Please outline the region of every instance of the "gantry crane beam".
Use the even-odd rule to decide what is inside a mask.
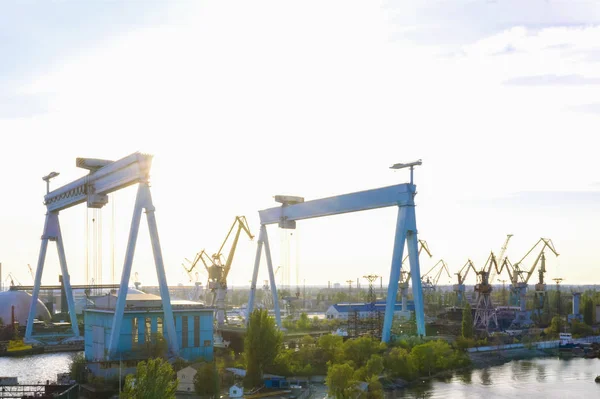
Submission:
[[[161,250],[155,213],[149,185],[149,178],[152,155],[137,152],[116,161],[88,158],[76,158],[76,166],[88,170],[89,174],[52,191],[49,190],[49,179],[56,177],[59,173],[53,172],[43,178],[47,184],[47,192],[44,198],[47,210],[35,278],[25,337],[26,341],[35,341],[32,337],[33,320],[35,315],[35,308],[38,298],[48,242],[56,240],[63,282],[66,293],[72,329],[75,336],[79,338],[79,330],[59,221],[59,212],[85,202],[88,208],[100,208],[108,203],[108,194],[138,183],[138,187],[118,296],[109,339],[104,341],[108,343],[105,353],[105,360],[113,359],[119,343],[128,287],[142,212],[145,209],[162,302],[164,315],[164,322],[171,354],[177,356],[179,351],[172,310]]]
[[[113,161],[85,158],[77,158],[76,166],[90,170],[90,174],[52,191],[44,197],[46,207],[49,212],[58,212],[82,203],[87,202],[89,208],[100,208],[108,203],[107,194],[132,185],[148,180],[153,156],[137,152],[114,162]]]
[[[382,342],[389,342],[391,334],[391,328],[396,300],[405,243],[408,242],[408,248],[413,284],[413,295],[415,299],[415,309],[418,335],[425,335],[424,311],[418,252],[418,242],[414,204],[414,197],[416,193],[416,187],[412,182],[412,175],[413,167],[421,164],[421,160],[407,164],[396,164],[390,168],[395,169],[410,167],[411,171],[411,183],[397,185],[320,199],[304,202],[304,197],[276,196],[275,201],[282,203],[281,207],[275,207],[259,211],[261,225],[248,305],[248,315],[253,311],[255,293],[262,248],[264,244],[274,303],[277,295],[266,227],[271,224],[278,224],[280,228],[294,229],[296,225],[296,221],[301,220],[393,206],[398,206],[399,210],[396,223],[396,234],[394,244],[382,338]],[[275,312],[277,324],[281,327],[281,320],[278,303],[275,303]]]
[[[295,221],[341,214],[381,208],[392,206],[404,206],[412,204],[412,198],[411,185],[407,184],[402,184],[337,196],[303,202],[266,209],[259,212],[261,225],[268,225],[278,223],[280,228],[295,228]]]

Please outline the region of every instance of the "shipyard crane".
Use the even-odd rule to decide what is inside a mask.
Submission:
[[[72,332],[76,339],[81,339],[75,306],[59,219],[59,212],[84,203],[88,208],[99,209],[107,204],[111,193],[137,184],[137,190],[133,214],[131,220],[128,242],[121,276],[119,292],[123,293],[127,291],[142,214],[145,211],[162,303],[164,326],[170,355],[179,356],[179,350],[170,297],[158,232],[157,222],[150,189],[150,172],[152,161],[152,155],[137,152],[116,161],[90,158],[76,158],[76,166],[88,170],[88,174],[50,192],[50,180],[60,174],[55,171],[41,178],[46,182],[46,194],[43,198],[47,213],[41,238],[41,243],[24,339],[27,343],[36,341],[33,336],[33,325],[48,245],[49,241],[56,242],[60,267],[69,311]],[[107,330],[107,344],[104,353],[104,360],[113,360],[117,358],[118,348],[122,335],[121,327],[123,323],[126,300],[126,295],[118,295],[111,325]]]
[[[505,258],[505,254],[507,250],[509,241],[513,235],[514,234],[507,234],[506,240],[501,248],[500,254],[497,258],[497,263],[502,264]],[[496,273],[495,274],[493,269],[491,272],[490,279],[490,283],[493,283]]]
[[[410,278],[411,278],[411,271],[405,271],[403,266],[405,261],[410,257],[407,255],[403,258],[400,274],[400,278],[398,286],[400,291],[402,304],[402,311],[404,312],[408,311],[407,306],[407,296]],[[420,256],[421,252],[424,251],[428,254],[431,259],[432,255],[426,241],[419,238],[418,243],[418,256]]]
[[[474,319],[473,322],[474,327],[488,332],[492,324],[496,330],[498,327],[498,322],[496,312],[491,299],[492,286],[489,282],[489,276],[493,266],[497,273],[499,274],[500,270],[499,270],[495,256],[493,252],[491,252],[483,268],[477,272],[479,282],[475,286],[475,291],[477,294],[477,299]]]
[[[558,258],[559,254],[555,248],[551,239],[545,238],[540,238],[522,258],[513,265],[513,271],[511,291],[517,293],[520,310],[515,320],[522,320],[518,324],[531,324],[526,308],[526,293],[529,280],[539,264],[538,273],[538,282],[535,286],[536,298],[535,308],[539,311],[543,306],[545,299],[545,289],[544,276],[546,271],[545,262],[545,251],[548,247]],[[532,265],[528,270],[523,270],[521,266],[525,259],[541,245],[541,248]]]
[[[470,258],[463,266],[455,275],[457,275],[458,283],[452,287],[454,291],[457,295],[457,301],[460,306],[463,302],[464,298],[465,287],[464,282],[469,273],[470,269],[477,273],[477,271]]]
[[[227,288],[227,278],[230,271],[236,249],[242,229],[252,241],[254,237],[251,233],[245,216],[236,216],[236,217],[218,252],[212,255],[213,265],[208,267],[209,279],[208,287],[213,293],[213,307],[216,302],[217,313],[216,311],[217,326],[220,327],[224,324],[226,316],[225,307],[225,303]],[[226,260],[223,263],[223,250],[237,225],[237,228]]]
[[[187,268],[183,262],[182,267],[186,272],[189,278],[190,283],[193,279],[192,275],[191,273],[200,261],[203,263],[205,270],[209,273],[214,269],[215,263],[211,257],[207,253],[204,248],[196,254],[193,261],[186,258],[185,257],[185,261],[189,263],[191,267]],[[208,278],[210,279],[210,273]]]
[[[433,267],[422,276],[423,285],[423,289],[428,290],[435,291],[437,287],[438,283],[444,270],[450,279],[452,278],[447,266],[446,262],[441,258]],[[431,273],[439,266],[437,265],[441,265],[436,273]],[[432,275],[430,276],[430,272]]]

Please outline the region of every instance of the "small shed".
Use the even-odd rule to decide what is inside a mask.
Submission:
[[[194,382],[194,378],[198,370],[202,363],[196,363],[182,369],[177,372],[178,385],[177,390],[179,392],[195,392]]]

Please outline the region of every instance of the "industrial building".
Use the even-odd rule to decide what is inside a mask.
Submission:
[[[326,319],[348,320],[349,315],[356,313],[359,319],[369,318],[373,311],[378,312],[385,313],[386,305],[386,301],[376,301],[374,310],[371,309],[371,303],[340,303],[331,305],[326,312]],[[410,319],[411,315],[415,308],[414,301],[408,300],[407,302],[406,311],[402,312],[402,303],[398,301],[395,305],[394,312],[394,317]]]
[[[111,336],[112,326],[117,298],[116,294],[112,293],[96,299],[95,306],[84,311],[85,331],[85,356],[92,374],[106,377],[119,374],[120,359],[123,370],[135,367],[137,361],[158,355],[162,351],[166,351],[166,342],[162,345],[160,336],[166,338],[167,332],[164,326],[164,316],[161,297],[151,294],[127,293],[126,303],[115,356],[111,357],[112,361],[107,361],[107,344]],[[213,358],[213,308],[207,308],[203,304],[186,300],[172,300],[172,304],[176,335],[179,348],[179,356],[188,361],[205,360],[210,362]]]

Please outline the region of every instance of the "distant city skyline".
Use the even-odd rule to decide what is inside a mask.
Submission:
[[[552,238],[560,257],[547,256],[547,278],[562,277],[565,285],[599,283],[600,165],[596,143],[600,106],[597,94],[600,83],[600,3],[558,1],[440,2],[424,5],[408,2],[230,2],[92,2],[7,2],[0,14],[0,42],[6,62],[0,64],[0,131],[5,139],[0,154],[4,189],[0,212],[0,257],[3,285],[9,272],[24,284],[32,283],[27,264],[36,267],[45,210],[43,176],[54,170],[61,173],[51,184],[54,189],[86,173],[75,167],[75,157],[118,159],[138,150],[153,154],[152,190],[169,285],[189,282],[180,264],[202,249],[215,253],[236,215],[245,215],[255,236],[259,230],[258,210],[274,206],[275,194],[301,195],[310,200],[409,181],[407,172],[388,170],[393,163],[422,159],[424,164],[415,170],[418,237],[428,241],[434,257],[421,259],[423,272],[444,258],[453,274],[470,258],[480,269],[492,250],[498,254],[507,234],[514,234],[506,255],[516,262],[541,237]],[[282,266],[277,283],[291,264],[287,279],[291,285],[339,283],[371,273],[389,277],[396,212],[395,208],[299,222],[294,239],[284,238],[285,233],[269,227],[275,267]],[[115,280],[120,278],[135,193],[131,187],[112,196],[102,213],[102,250],[94,257],[90,234],[87,256],[85,227],[95,215],[81,206],[60,213],[72,283],[85,283],[85,265],[102,264],[104,282],[110,282],[114,258]],[[242,287],[250,281],[257,242],[241,237],[229,284]],[[133,267],[143,284],[157,284],[146,226],[143,220]],[[49,246],[43,284],[57,284],[59,269],[54,244]],[[264,256],[258,283],[267,278]]]

